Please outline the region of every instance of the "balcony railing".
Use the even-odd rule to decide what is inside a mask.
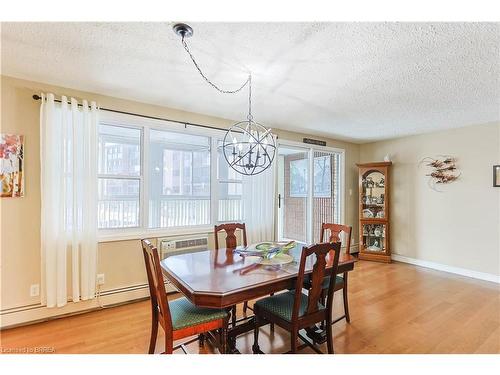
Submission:
[[[162,199],[160,200],[151,200],[149,208],[150,214],[150,226],[155,227],[175,227],[201,225],[206,225],[210,224],[210,199]]]
[[[130,199],[108,200],[100,200],[98,203],[98,229],[116,228],[139,227],[139,199]]]
[[[201,198],[191,197],[189,198],[151,200],[149,204],[149,221],[150,227],[155,228],[176,227],[202,225],[209,225],[211,221],[210,215],[210,206],[211,202],[209,198]],[[98,206],[98,226],[101,229],[112,228],[120,228],[135,227],[139,226],[139,203],[138,199],[117,199],[115,200],[100,200]],[[243,218],[243,209],[241,199],[225,199],[219,201],[218,222],[236,221],[241,221]]]

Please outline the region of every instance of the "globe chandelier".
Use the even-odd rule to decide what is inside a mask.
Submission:
[[[234,124],[229,128],[224,137],[222,147],[222,151],[225,159],[230,167],[237,172],[243,175],[256,175],[263,172],[272,165],[276,151],[276,145],[275,138],[270,129],[254,121],[252,113],[252,77],[250,73],[246,81],[236,90],[223,90],[206,77],[197,63],[187,44],[186,39],[193,35],[193,29],[188,25],[181,23],[173,25],[174,32],[181,37],[182,44],[202,78],[211,86],[221,93],[228,94],[235,94],[239,92],[248,85],[248,114],[246,120],[241,121]]]

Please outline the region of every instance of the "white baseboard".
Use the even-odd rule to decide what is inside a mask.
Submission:
[[[4,310],[0,312],[0,329],[9,328],[30,323],[42,321],[60,317],[99,309],[118,304],[130,302],[149,297],[149,289],[147,284],[133,286],[112,290],[102,292],[100,297],[91,300],[76,302],[68,302],[65,306],[58,308],[48,308],[44,305],[38,304]],[[166,283],[166,287],[167,293],[176,291],[170,283]]]
[[[483,280],[500,284],[500,276],[492,274],[480,272],[452,266],[442,264],[418,259],[407,257],[400,255],[396,254],[392,254],[391,259],[401,262],[415,265],[423,267],[446,272],[460,275],[477,279]]]

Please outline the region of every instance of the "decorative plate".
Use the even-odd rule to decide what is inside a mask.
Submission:
[[[247,247],[239,247],[234,250],[234,252],[246,257],[253,256],[259,256],[261,257],[280,252],[286,252],[296,246],[295,241],[288,242],[284,241],[279,242],[264,242],[256,244],[253,244]]]
[[[273,257],[268,259],[269,258],[262,259],[258,262],[262,265],[270,266],[283,265],[288,264],[294,261],[294,257],[288,254],[280,253]]]
[[[363,212],[363,217],[366,218],[373,218],[373,212],[369,209],[363,209],[362,214]]]
[[[255,245],[255,249],[261,251],[267,251],[275,247],[279,247],[283,250],[288,250],[294,247],[295,247],[295,242],[290,244],[291,245],[285,246],[286,245],[290,243],[286,241],[281,241],[279,242],[263,242]]]
[[[267,251],[276,245],[272,242],[261,242],[263,243],[256,244],[255,247],[256,250],[265,251]]]

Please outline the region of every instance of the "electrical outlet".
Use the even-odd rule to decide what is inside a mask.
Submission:
[[[32,284],[30,287],[30,297],[34,297],[39,296],[40,292],[40,285],[38,284]]]
[[[175,247],[175,241],[169,241],[166,243],[167,249],[174,249]]]
[[[97,285],[103,285],[105,282],[105,278],[104,274],[97,274]]]

